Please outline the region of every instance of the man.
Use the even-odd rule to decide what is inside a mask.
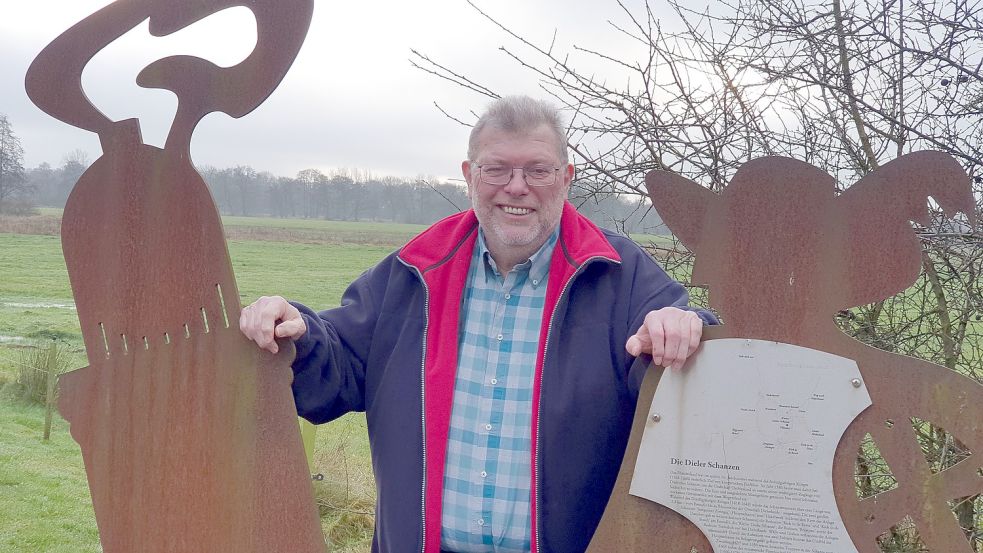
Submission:
[[[244,309],[239,323],[244,333],[262,347],[277,352],[276,338],[292,338],[298,347],[293,388],[299,414],[319,424],[353,410],[365,410],[378,493],[373,551],[575,552],[585,550],[613,486],[628,437],[640,382],[649,361],[678,369],[698,346],[704,322],[714,322],[712,315],[686,310],[687,293],[631,240],[598,229],[565,201],[575,168],[568,162],[562,120],[553,106],[525,97],[507,97],[493,103],[472,130],[467,160],[461,163],[473,209],[438,222],[356,280],[346,292],[340,307],[319,313],[276,297],[265,297]]]

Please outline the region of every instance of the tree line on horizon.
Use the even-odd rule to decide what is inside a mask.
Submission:
[[[465,185],[429,177],[405,178],[390,176],[380,177],[359,169],[340,169],[325,173],[315,169],[304,169],[292,177],[280,176],[245,165],[223,168],[204,166],[198,168],[222,215],[428,224],[470,207]],[[36,207],[63,208],[75,184],[91,163],[86,153],[76,149],[64,157],[59,167],[52,167],[47,161],[29,169],[23,167],[23,150],[7,118],[0,113],[0,214],[32,214]],[[599,226],[627,234],[636,233],[658,234],[667,232],[658,216],[645,201],[619,194],[598,194],[591,185],[576,182],[571,186],[570,200]]]

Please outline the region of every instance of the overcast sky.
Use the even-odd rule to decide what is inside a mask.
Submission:
[[[207,116],[197,128],[192,148],[195,164],[222,167],[245,165],[290,177],[303,169],[359,168],[378,175],[458,177],[469,129],[444,117],[434,106],[435,101],[456,115],[471,120],[469,110],[480,111],[489,100],[411,67],[409,60],[411,47],[503,94],[542,95],[534,77],[498,48],[519,46],[463,0],[378,0],[362,2],[316,0],[311,28],[301,52],[279,88],[255,111],[238,121],[218,113]],[[218,13],[170,37],[151,37],[145,22],[95,56],[82,77],[85,91],[96,106],[114,120],[140,117],[145,142],[161,146],[177,102],[171,92],[138,88],[134,78],[145,65],[166,55],[193,54],[227,67],[245,58],[255,45],[255,22],[246,8],[235,8]],[[109,2],[105,0],[4,0],[0,28],[0,113],[6,114],[25,151],[25,166],[29,168],[45,161],[58,167],[67,153],[80,148],[92,161],[102,154],[96,136],[52,119],[34,106],[24,94],[23,77],[33,57],[58,34]],[[627,22],[614,0],[476,0],[476,4],[521,34],[547,46],[556,32],[556,50],[569,52],[574,44],[632,57],[633,45],[605,21]],[[637,10],[642,0],[628,0],[625,4]]]

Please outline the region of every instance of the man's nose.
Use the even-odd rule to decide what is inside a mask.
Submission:
[[[504,187],[507,193],[515,195],[523,195],[529,192],[529,186],[525,176],[524,170],[520,166],[512,169],[512,174],[509,181]]]

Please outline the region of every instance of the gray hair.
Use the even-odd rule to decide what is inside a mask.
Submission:
[[[492,102],[471,130],[468,146],[468,159],[473,161],[477,155],[479,134],[488,126],[511,133],[521,133],[530,131],[542,125],[548,126],[556,134],[559,158],[564,165],[568,162],[565,127],[562,117],[558,109],[548,102],[525,96],[505,96]]]

